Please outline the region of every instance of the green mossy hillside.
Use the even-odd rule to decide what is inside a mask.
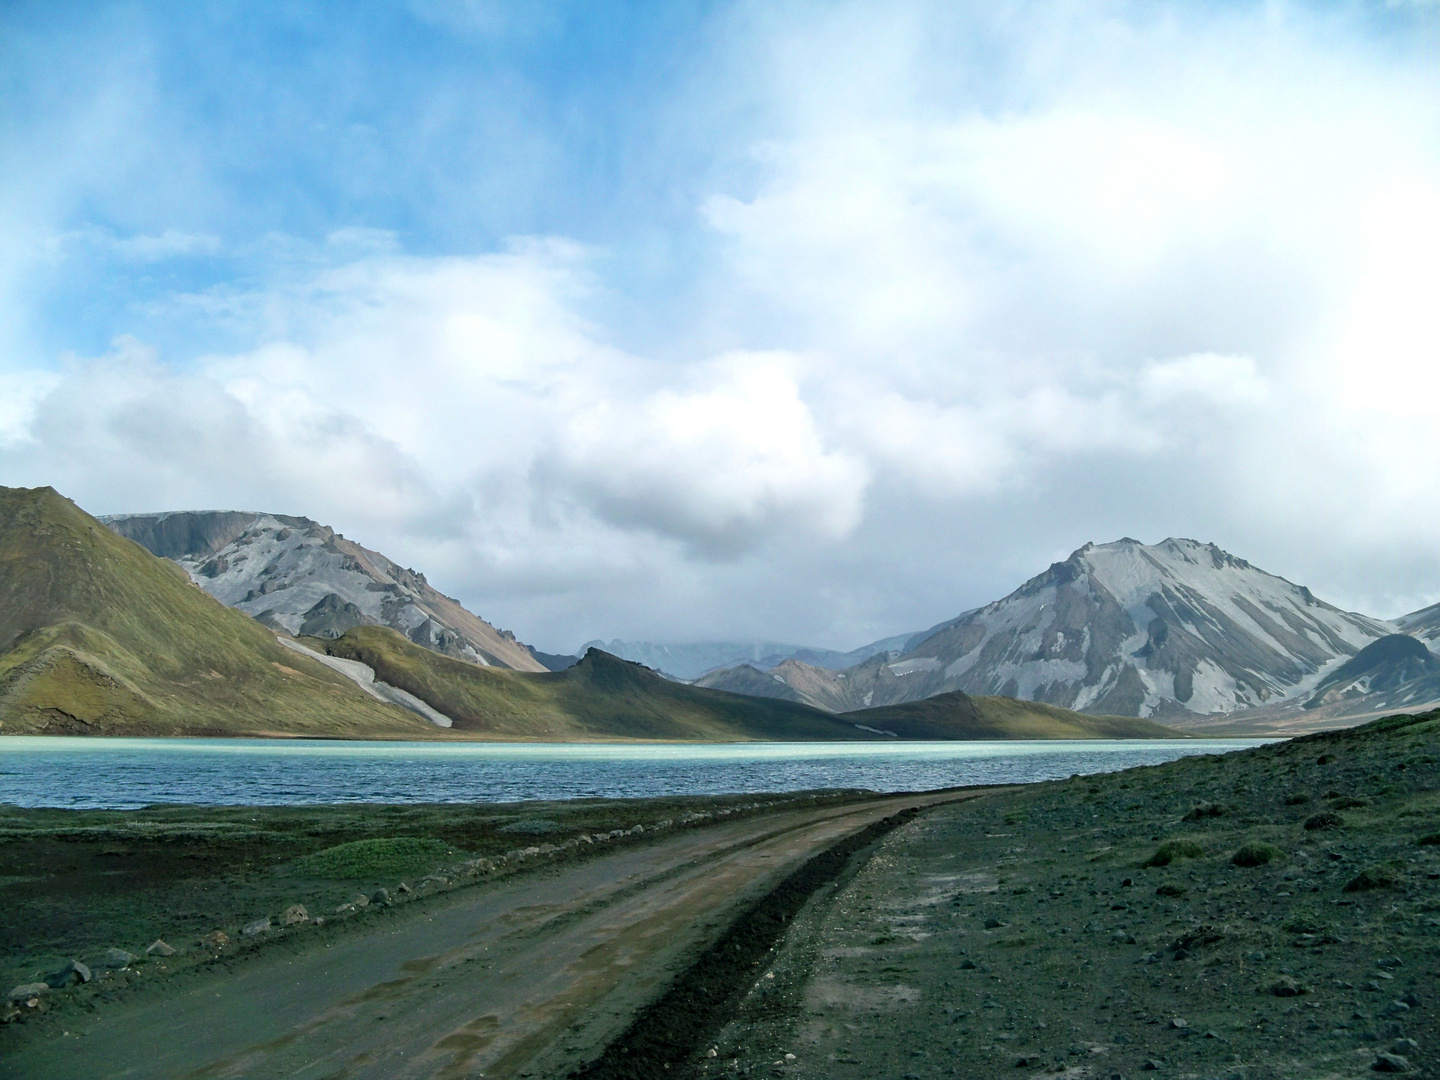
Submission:
[[[592,649],[579,663],[559,673],[529,673],[483,667],[446,657],[414,644],[390,628],[359,626],[334,641],[307,640],[307,644],[337,657],[361,661],[375,670],[377,678],[418,696],[454,721],[454,732],[475,737],[553,741],[615,739],[723,741],[774,740],[796,741],[870,740],[878,737],[841,718],[804,705],[773,699],[756,698],[672,682],[642,666]]]
[[[283,734],[414,737],[434,728],[414,715],[370,698],[341,676],[278,645],[272,633],[242,613],[225,607],[191,583],[181,568],[120,537],[49,488],[28,489],[0,488],[0,734],[206,735]]]

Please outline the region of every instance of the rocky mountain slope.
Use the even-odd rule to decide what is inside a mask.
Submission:
[[[665,740],[745,741],[749,740],[832,741],[900,738],[934,740],[1029,738],[1173,738],[1177,733],[1146,720],[1084,716],[1064,709],[1001,698],[971,699],[961,693],[894,709],[841,715],[771,696],[727,693],[668,680],[651,669],[592,648],[578,663],[561,672],[538,674],[482,668],[440,656],[383,627],[357,627],[339,638],[305,642],[334,657],[363,662],[388,684],[410,693],[454,721],[454,731],[474,737],[588,740],[620,737]]]
[[[510,633],[498,630],[428,584],[422,573],[408,569],[308,518],[269,514],[214,511],[110,516],[100,519],[116,532],[181,565],[198,585],[215,598],[289,634],[333,638],[361,625],[387,625],[427,648],[470,662],[527,671],[547,671],[546,665]]]
[[[1089,713],[1183,719],[1221,714],[1282,701],[1304,702],[1326,675],[1374,640],[1394,632],[1392,624],[1338,609],[1315,598],[1309,590],[1263,571],[1211,545],[1179,538],[1148,546],[1127,538],[1105,545],[1088,544],[1004,598],[952,621],[897,657],[882,655],[842,672],[827,672],[798,664],[776,672],[797,698],[822,707],[851,709],[914,701],[954,690],[1049,703]],[[708,676],[703,683],[721,689],[746,684],[763,685],[742,669]]]
[[[1435,604],[1397,619],[1396,626],[1403,632],[1419,639],[1434,653],[1440,653],[1440,604]]]
[[[435,730],[426,720],[362,692],[354,683],[313,660],[281,647],[271,631],[196,589],[180,569],[109,530],[49,488],[25,489],[0,488],[0,734],[208,735],[294,734],[416,738]]]
[[[1405,634],[1394,634],[1377,639],[1326,676],[1317,686],[1306,707],[1312,708],[1352,699],[1367,699],[1367,703],[1385,709],[1397,710],[1440,699],[1440,662],[1419,639]]]

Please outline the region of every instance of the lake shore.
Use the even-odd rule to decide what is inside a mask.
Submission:
[[[15,1007],[0,1049],[42,1045],[115,1009],[171,992],[145,984],[219,985],[270,955],[301,958],[458,901],[533,881],[538,902],[581,867],[618,866],[664,848],[678,868],[730,829],[758,839],[783,818],[797,828],[842,814],[856,826],[812,834],[734,892],[644,986],[627,982],[626,1012],[639,1026],[576,1042],[585,1018],[549,1030],[568,1071],[589,1054],[594,1075],[718,1075],[843,1077],[1024,1075],[1115,1076],[1357,1077],[1390,1054],[1424,1077],[1440,1044],[1433,1006],[1440,997],[1440,844],[1440,716],[1433,714],[1232,753],[1015,788],[882,798],[851,792],[783,796],[405,807],[161,808],[135,812],[1,811],[8,894],[6,977],[19,980],[66,959],[161,936],[184,953],[135,965]],[[767,917],[775,931],[743,978],[706,1006],[680,1040],[643,1042],[649,1008],[662,1008],[727,935],[753,938]],[[832,877],[812,880],[780,923],[761,906],[838,842],[913,805],[917,810],[846,853]],[[437,879],[399,867],[406,852],[350,850],[347,880],[325,878],[346,844],[405,835],[449,845],[412,855],[442,867]],[[306,907],[306,923],[279,925],[294,903]],[[616,1072],[613,1047],[637,1045]],[[265,914],[272,926],[243,936]]]

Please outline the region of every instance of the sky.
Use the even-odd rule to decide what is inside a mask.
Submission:
[[[1440,599],[1440,3],[1101,2],[656,2],[72,3],[11,1],[0,8],[0,485],[53,486],[93,514],[227,508],[309,515],[427,575],[433,584],[540,649],[569,652],[592,637],[672,642],[760,639],[841,648],[929,626],[1003,595],[1087,541],[1184,536],[1212,542],[1345,608],[1390,618]]]

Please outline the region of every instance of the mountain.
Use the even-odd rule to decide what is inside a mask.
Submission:
[[[432,650],[475,663],[528,671],[547,671],[547,665],[509,632],[500,631],[429,585],[422,573],[408,569],[310,519],[276,514],[209,511],[119,515],[100,519],[111,528],[155,554],[176,561],[207,593],[268,625],[294,635],[337,637],[360,625],[385,625]]]
[[[592,648],[576,664],[561,672],[534,674],[479,667],[436,655],[386,628],[360,626],[338,638],[305,642],[333,657],[362,662],[384,681],[415,696],[453,720],[455,732],[473,736],[559,740],[626,738],[720,741],[775,740],[867,740],[896,737],[931,740],[1013,738],[1176,737],[1176,732],[1144,719],[1087,717],[1063,709],[1000,698],[970,699],[961,693],[886,710],[837,715],[790,700],[728,693],[675,682],[644,666]]]
[[[0,488],[0,730],[7,734],[210,735],[275,734],[413,738],[431,735],[435,729],[419,716],[371,697],[339,674],[278,644],[272,631],[204,594],[178,567],[113,532],[49,488],[27,489]]]
[[[1404,634],[1391,634],[1374,641],[1326,676],[1316,687],[1306,706],[1312,708],[1354,698],[1385,698],[1381,708],[1408,708],[1440,699],[1440,662],[1418,638]]]
[[[767,642],[711,642],[665,645],[646,642],[629,642],[618,639],[607,642],[598,639],[587,643],[581,651],[596,647],[610,654],[642,664],[680,679],[695,680],[716,670],[743,664],[764,672],[789,660],[831,670],[844,670],[882,653],[899,652],[918,643],[925,635],[911,633],[882,639],[847,652],[805,646]]]
[[[1394,626],[1325,604],[1304,588],[1265,572],[1211,544],[1179,538],[1148,546],[1128,538],[1102,546],[1089,543],[1002,599],[950,621],[899,656],[880,655],[840,673],[797,665],[778,673],[802,701],[844,710],[915,701],[958,689],[973,695],[1003,695],[1099,714],[1183,719],[1221,714],[1280,701],[1303,701],[1327,673]],[[706,681],[717,689],[734,685],[719,675]]]
[[[1400,630],[1421,640],[1432,652],[1440,653],[1440,603],[1433,605],[1397,619],[1396,624]]]
[[[1178,731],[1142,718],[1091,716],[1048,705],[995,696],[974,698],[955,690],[918,701],[845,713],[843,718],[857,724],[894,733],[899,738],[921,740],[950,739],[996,740],[1001,739],[1051,739],[1138,738],[1161,739],[1183,737]]]
[[[577,663],[562,671],[539,674],[480,667],[427,651],[388,627],[356,627],[337,639],[306,641],[332,656],[364,663],[386,682],[417,696],[453,720],[455,731],[475,737],[568,740],[618,738],[721,741],[772,740],[799,741],[867,740],[877,736],[830,714],[793,702],[724,693],[674,682],[645,667],[592,648]]]

